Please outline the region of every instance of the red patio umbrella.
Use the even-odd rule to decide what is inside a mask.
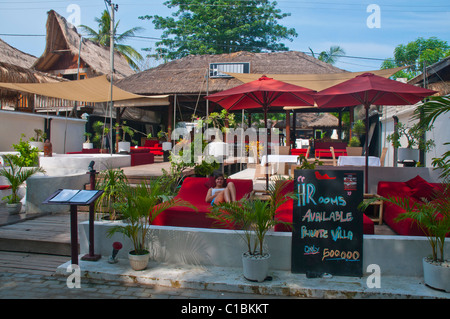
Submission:
[[[351,79],[316,93],[315,98],[317,104],[319,108],[328,108],[343,107],[359,105],[364,105],[366,113],[365,165],[365,192],[368,193],[368,134],[369,118],[368,113],[370,105],[412,105],[437,92],[434,91],[392,80],[369,73],[365,73]]]
[[[267,113],[269,108],[277,107],[281,108],[285,106],[313,106],[314,102],[313,95],[315,91],[302,87],[290,84],[263,76],[261,78],[238,86],[230,89],[206,96],[205,98],[220,105],[227,110],[255,109],[262,108],[264,115],[265,128],[267,129]],[[266,174],[266,186],[268,189],[268,177]],[[267,151],[266,153],[266,165],[267,163]]]

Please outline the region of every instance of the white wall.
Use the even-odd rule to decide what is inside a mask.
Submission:
[[[161,226],[150,226],[149,245],[152,260],[163,263],[179,265],[187,264],[226,267],[242,267],[241,255],[247,249],[238,231],[217,229],[193,228]],[[378,264],[383,275],[421,277],[423,273],[422,268],[422,259],[430,254],[431,250],[426,237],[420,236],[397,236],[363,235],[363,270],[367,269],[368,264]],[[292,232],[268,232],[265,241],[267,248],[271,255],[270,266],[271,270],[278,270],[291,271]],[[132,247],[131,241],[120,233],[116,233],[111,237],[107,237],[108,230],[120,222],[112,222],[96,221],[94,225],[94,253],[105,257],[110,255],[112,251],[112,242],[119,241],[124,245],[118,254],[118,258],[125,258]],[[89,221],[79,223],[79,234],[80,254],[87,254],[89,250]],[[445,256],[450,256],[450,239],[446,239]]]
[[[381,119],[382,126],[381,143],[382,147],[387,147],[388,149],[385,160],[385,166],[394,166],[393,158],[394,150],[391,143],[386,141],[386,137],[394,132],[394,121],[392,117],[394,115],[398,116],[399,121],[409,127],[416,122],[411,119],[416,106],[384,106],[383,111],[383,115]],[[435,122],[433,126],[434,128],[426,133],[426,139],[430,139],[434,140],[436,146],[426,154],[426,167],[432,167],[432,159],[436,157],[441,157],[446,152],[450,150],[450,145],[445,145],[443,144],[450,141],[450,135],[449,114],[442,114]],[[406,147],[407,144],[405,136],[401,140],[402,147]],[[403,165],[399,164],[397,165],[401,166]]]
[[[83,143],[85,139],[83,135],[85,128],[86,120],[78,119],[44,115],[10,111],[1,111],[0,112],[0,151],[13,151],[12,144],[18,144],[22,133],[26,135],[26,141],[35,135],[34,129],[39,129],[44,130],[46,118],[51,119],[51,140],[54,153],[60,153],[81,151]]]

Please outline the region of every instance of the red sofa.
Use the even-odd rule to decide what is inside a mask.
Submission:
[[[82,151],[76,152],[66,152],[66,154],[98,154],[100,153],[100,149],[94,148],[92,149],[82,149]]]
[[[295,155],[299,156],[300,155],[304,155],[306,158],[306,156],[308,149],[291,149],[290,153],[291,155]]]
[[[378,184],[377,192],[380,196],[387,197],[393,196],[404,197],[408,196],[412,202],[416,202],[421,201],[424,197],[431,201],[434,188],[442,188],[444,184],[434,183],[429,183],[417,174],[417,176],[405,182],[380,181]],[[397,222],[395,220],[399,214],[403,213],[405,211],[396,205],[385,202],[383,204],[383,221],[395,232],[399,235],[410,236],[423,236],[425,235],[415,223],[408,219]]]
[[[137,148],[131,147],[130,150],[131,162],[131,166],[141,165],[154,163],[154,154],[153,154],[147,149]]]
[[[347,156],[346,149],[347,144],[343,142],[329,142],[315,141],[314,145],[315,149],[315,157],[318,158],[332,158],[332,154],[330,148],[331,147],[335,148],[334,149],[335,157],[337,158],[340,156]]]
[[[204,228],[220,228],[214,220],[206,215],[211,207],[211,204],[206,202],[205,200],[208,189],[214,185],[214,179],[199,177],[186,177],[176,197],[186,201],[190,203],[197,208],[197,211],[189,207],[180,206],[168,209],[158,215],[152,225],[185,227]],[[241,199],[244,195],[251,193],[253,190],[253,180],[237,179],[227,179],[227,182],[233,182],[236,188],[236,194],[237,200]],[[220,227],[223,228],[233,228],[231,227]]]
[[[146,140],[143,147],[141,148],[148,148],[152,154],[157,155],[163,155],[162,146],[162,144],[157,140]]]
[[[285,222],[293,223],[293,199],[290,199],[285,202],[278,208],[276,212],[275,219]],[[370,218],[363,214],[363,234],[374,234],[374,222]],[[274,231],[283,232],[292,232],[292,226],[283,224],[279,224],[274,227]],[[294,181],[288,181],[289,184],[283,189],[283,193],[285,194],[289,192],[293,192],[294,185]]]

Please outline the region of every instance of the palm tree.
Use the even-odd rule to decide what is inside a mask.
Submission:
[[[330,49],[326,51],[323,51],[319,54],[318,59],[326,63],[332,64],[332,65],[336,63],[338,57],[345,55],[345,50],[339,46],[330,46]],[[315,55],[311,48],[309,48],[311,52],[313,57],[315,57]]]
[[[128,45],[120,44],[129,38],[134,36],[136,32],[142,31],[144,29],[140,27],[135,27],[126,31],[121,34],[117,34],[117,31],[120,20],[114,25],[115,43],[114,47],[116,51],[120,52],[125,58],[131,67],[135,69],[139,69],[136,63],[142,61],[143,58],[139,52],[138,52],[132,47]],[[102,14],[101,18],[95,18],[95,20],[98,24],[99,29],[98,32],[91,28],[85,25],[80,25],[80,27],[83,31],[87,33],[88,39],[103,46],[110,47],[110,30],[111,18],[108,11],[104,10]]]

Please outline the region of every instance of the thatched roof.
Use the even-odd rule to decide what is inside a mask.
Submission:
[[[0,62],[8,63],[9,64],[14,65],[25,68],[30,68],[37,59],[35,56],[28,54],[17,49],[11,46],[2,40],[0,38]]]
[[[46,47],[44,53],[34,64],[34,69],[45,71],[49,70],[54,63],[60,58],[62,50],[69,50],[72,55],[78,56],[80,46],[80,41],[81,37],[74,26],[67,22],[66,19],[51,9],[48,13],[48,17],[46,25],[47,32],[46,39]],[[81,52],[80,56],[83,63],[89,66],[96,75],[110,74],[110,52],[109,47],[102,46],[83,38],[81,48]],[[119,53],[115,51],[114,62],[115,71],[114,75],[117,80],[136,73],[130,67],[124,57]]]
[[[296,119],[296,129],[302,129],[323,128],[335,128],[339,126],[338,118],[329,113],[298,113]],[[286,124],[285,119],[276,123],[273,127],[281,128],[285,128]],[[290,127],[293,128],[293,115],[290,118]]]
[[[254,53],[242,51],[237,53],[214,55],[192,55],[166,63],[154,68],[132,75],[117,82],[118,86],[123,89],[138,94],[206,94],[206,77],[210,63],[245,62],[250,62],[250,73],[274,73],[297,74],[320,73],[336,73],[345,71],[300,52],[294,51],[267,53]],[[209,94],[231,88],[243,83],[234,78],[210,78],[208,84],[208,92]]]
[[[43,83],[64,81],[64,79],[27,68],[3,62],[0,62],[0,82],[15,83]],[[7,101],[11,101],[15,100],[20,93],[10,90],[0,89],[0,99]]]

